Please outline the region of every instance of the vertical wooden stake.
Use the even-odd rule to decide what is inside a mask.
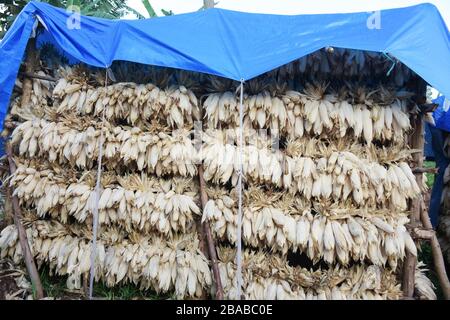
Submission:
[[[216,300],[223,300],[223,288],[221,282],[220,274],[218,266],[218,260],[216,250],[209,223],[205,221],[203,224],[204,236],[205,234],[208,249],[209,257],[212,264],[213,273],[215,281],[216,287]],[[208,200],[206,192],[206,184],[203,177],[203,165],[198,165],[198,171],[200,187],[200,195],[202,207],[204,209]]]
[[[89,299],[89,273],[84,273],[82,276],[82,284],[84,297],[86,300]]]
[[[436,233],[433,232],[433,235],[430,240],[431,244],[434,267],[439,280],[440,285],[442,289],[443,294],[446,300],[450,300],[450,283],[446,272],[444,259],[442,253],[441,247],[437,238]],[[433,228],[427,211],[422,209],[421,214],[421,220],[423,225],[425,229],[432,230]],[[425,204],[422,198],[421,203],[423,208],[425,208]]]
[[[214,4],[215,6],[214,0],[203,0],[204,6],[205,9],[214,8]]]
[[[33,256],[30,249],[25,229],[22,223],[22,217],[19,202],[17,196],[12,196],[12,205],[14,213],[14,220],[17,230],[18,230],[19,240],[23,255],[25,264],[33,286],[35,290],[37,299],[42,299],[44,295],[43,289]],[[12,151],[11,147],[9,143],[7,143],[6,148],[9,164],[11,174],[15,173],[16,167],[12,157]]]

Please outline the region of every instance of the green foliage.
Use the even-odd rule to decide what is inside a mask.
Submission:
[[[430,190],[433,186],[435,178],[435,175],[430,173],[426,173],[426,178],[427,178],[426,182],[429,189],[430,187]],[[425,161],[424,163],[424,167],[427,168],[435,168],[436,166],[435,162],[433,161]]]
[[[75,7],[79,9],[80,13],[84,15],[93,16],[110,19],[115,19],[120,18],[129,13],[133,13],[139,18],[143,18],[143,16],[135,10],[126,5],[126,1],[118,0],[36,0],[41,2],[45,2],[58,7],[70,9]],[[0,39],[6,31],[10,27],[17,16],[30,0],[5,0],[0,5]]]
[[[148,0],[142,0],[142,2],[147,11],[148,14],[150,18],[157,17],[157,15],[153,7]]]
[[[44,290],[45,296],[59,298],[59,297],[63,297],[65,294],[66,285],[66,281],[65,277],[50,276],[50,273],[48,268],[47,267],[43,267],[40,271],[40,279]]]
[[[138,287],[132,284],[127,284],[117,285],[111,288],[101,283],[94,283],[94,297],[109,300],[153,300],[170,299],[175,297],[168,295],[159,295],[154,292],[149,290],[145,291],[140,290]],[[66,284],[67,276],[62,276],[50,275],[49,267],[42,267],[40,271],[40,277],[44,291],[46,296],[58,299],[85,299],[81,291],[79,294],[69,292],[66,288]]]
[[[111,288],[104,285],[105,284],[97,283],[94,286],[94,296],[99,297],[105,298],[109,300],[154,300],[169,299],[170,296],[159,295],[153,292],[149,291],[143,291],[139,290],[139,288],[132,284],[117,285],[117,286]]]
[[[158,16],[155,11],[149,0],[142,0],[142,2],[144,6],[145,7],[149,17],[152,18],[153,18]],[[162,12],[164,16],[169,16],[174,15],[173,11],[171,10],[167,10],[161,9],[161,13]]]

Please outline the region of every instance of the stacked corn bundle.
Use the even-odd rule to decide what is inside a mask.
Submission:
[[[153,235],[147,235],[137,232],[127,233],[117,228],[110,227],[99,229],[100,239],[98,240],[95,273],[96,281],[104,281],[108,286],[113,286],[123,281],[137,284],[143,289],[150,289],[164,293],[174,291],[178,297],[199,297],[211,284],[211,276],[207,260],[199,251],[198,240],[195,234],[178,234],[169,239]],[[26,216],[28,220],[26,224],[26,230],[30,244],[30,248],[39,265],[46,264],[56,275],[68,275],[67,284],[69,288],[80,288],[80,275],[89,272],[90,267],[91,241],[92,230],[76,223],[64,225],[55,220],[41,220],[30,211]],[[14,258],[16,262],[20,262],[22,253],[18,240],[18,232],[14,225],[10,225],[1,231],[0,244],[2,251],[2,257],[7,255]]]
[[[92,215],[95,204],[95,179],[100,140],[103,132],[103,167],[99,208],[100,235],[96,267],[96,279],[112,286],[120,282],[132,282],[159,292],[175,292],[178,297],[199,297],[212,285],[206,259],[199,250],[193,219],[197,215],[210,222],[216,238],[233,246],[237,240],[237,183],[239,168],[239,101],[231,82],[200,76],[209,94],[202,100],[206,132],[193,140],[193,122],[201,119],[198,101],[203,92],[194,93],[181,84],[171,85],[165,76],[153,84],[138,84],[126,81],[104,86],[103,76],[78,67],[59,69],[60,79],[54,88],[48,87],[45,102],[34,99],[27,110],[15,108],[15,116],[22,119],[12,134],[18,168],[9,182],[26,213],[27,230],[33,252],[39,264],[48,264],[56,274],[67,275],[69,287],[79,287],[80,276],[88,271],[92,236]],[[408,105],[407,98],[381,86],[372,92],[365,88],[353,88],[348,84],[336,91],[326,85],[308,84],[298,92],[289,84],[257,79],[247,83],[244,99],[244,131],[243,166],[246,187],[244,191],[243,241],[248,248],[244,255],[244,295],[248,298],[349,299],[353,298],[394,299],[400,296],[397,273],[407,251],[416,254],[417,249],[406,228],[408,221],[407,203],[422,191],[408,164],[410,155],[405,138],[411,127],[409,118],[416,110]],[[227,298],[236,298],[234,250],[219,246],[221,276]],[[1,255],[21,258],[15,227],[10,226],[3,230],[0,239]],[[209,201],[201,213],[199,207],[199,188],[193,179],[197,174],[196,162],[203,161]],[[287,252],[299,252],[323,266],[315,271],[289,266]],[[425,297],[430,291],[425,277],[417,277]],[[313,58],[303,72],[317,71]],[[342,53],[351,64],[359,59]],[[197,143],[203,145],[200,153],[196,148]]]
[[[410,81],[414,79],[415,73],[405,65],[399,62],[394,58],[387,55],[374,52],[356,50],[340,48],[326,48],[310,54],[271,72],[269,72],[275,76],[280,80],[289,80],[299,76],[314,81],[319,79],[326,80],[334,79],[339,80],[344,78],[359,82],[372,82],[375,80],[388,81],[398,87],[402,87]]]
[[[175,292],[177,297],[200,297],[211,287],[211,277],[207,260],[200,250],[195,229],[194,217],[201,214],[199,207],[198,186],[192,179],[196,172],[195,162],[197,153],[190,138],[194,120],[199,117],[196,96],[183,86],[171,86],[164,89],[152,84],[118,83],[101,87],[102,79],[99,75],[90,76],[80,67],[59,69],[60,79],[53,88],[49,88],[47,102],[33,101],[26,110],[15,109],[15,116],[22,120],[13,131],[11,142],[15,150],[17,169],[9,181],[24,211],[31,248],[39,264],[47,264],[54,273],[68,276],[68,286],[79,288],[82,274],[89,273],[93,214],[96,203],[96,169],[101,137],[103,132],[103,163],[101,177],[101,188],[98,206],[99,220],[99,237],[95,270],[96,279],[112,286],[124,281],[137,284],[142,288],[164,293]],[[22,254],[14,225],[2,230],[0,238],[1,255],[19,259]]]
[[[416,245],[406,229],[408,221],[408,202],[420,194],[424,184],[419,185],[408,163],[412,151],[407,148],[406,136],[410,129],[410,116],[416,112],[415,106],[410,108],[406,94],[399,95],[382,87],[370,92],[362,87],[352,90],[347,87],[334,91],[325,85],[308,85],[300,92],[289,90],[283,92],[255,81],[248,85],[250,93],[244,96],[244,128],[243,169],[246,181],[244,194],[242,239],[247,247],[257,250],[256,256],[268,251],[278,255],[283,269],[289,270],[286,253],[297,251],[306,255],[313,263],[325,262],[332,271],[356,264],[355,275],[351,268],[346,271],[353,280],[347,289],[337,289],[333,295],[330,288],[322,292],[321,298],[398,298],[398,280],[395,276],[407,252],[417,255]],[[203,136],[202,158],[205,166],[205,178],[209,183],[209,200],[204,210],[202,219],[210,222],[217,238],[232,245],[236,243],[237,217],[237,192],[226,188],[236,185],[239,171],[239,135],[237,129],[239,99],[232,91],[222,92],[218,86],[203,102],[208,129]],[[255,280],[259,271],[244,266],[244,294],[248,297],[275,297],[272,285],[280,272],[266,273],[266,281]],[[358,291],[358,274],[366,270],[377,270],[379,279],[388,274],[389,289],[381,295]],[[318,297],[318,291],[309,291],[297,283],[302,290],[292,291],[292,284],[284,283],[282,297]],[[224,280],[230,290],[237,287],[229,274],[229,281]],[[377,290],[384,286],[378,281]],[[319,268],[318,273],[328,272]]]
[[[394,270],[371,264],[361,265],[355,265],[348,267],[336,265],[327,269],[309,270],[305,268],[289,266],[285,258],[269,253],[246,250],[243,257],[243,270],[244,286],[242,291],[245,299],[314,300],[379,299],[399,299],[403,295]],[[221,280],[227,294],[227,298],[232,299],[236,297],[236,266],[234,262],[236,251],[222,246],[219,250]],[[424,273],[423,265],[419,264],[416,270],[416,290],[420,299],[436,299],[433,285]]]
[[[444,176],[444,187],[441,198],[441,207],[439,219],[438,232],[438,237],[442,250],[444,254],[444,258],[450,263],[450,165],[445,169]],[[446,156],[450,158],[450,135],[448,135],[444,143],[444,151]]]

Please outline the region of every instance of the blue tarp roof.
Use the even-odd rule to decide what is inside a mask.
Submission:
[[[380,16],[380,29],[369,28],[367,22],[372,13],[329,14],[288,16],[244,13],[218,9],[212,9],[186,14],[142,20],[110,20],[81,16],[79,29],[68,28],[68,23],[71,13],[44,3],[31,2],[22,11],[0,44],[0,127],[2,127],[14,82],[30,35],[37,17],[42,22],[54,41],[70,55],[87,64],[99,67],[109,67],[115,59],[208,73],[236,80],[247,80],[327,46],[383,52],[391,54],[413,70],[443,94],[450,96],[450,39],[449,32],[437,8],[429,3],[398,9],[382,10]]]

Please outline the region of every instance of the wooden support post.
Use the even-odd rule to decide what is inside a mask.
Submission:
[[[12,207],[11,194],[11,193],[8,187],[6,185],[4,186],[5,190],[4,209],[4,223],[7,225],[14,223],[14,212]]]
[[[446,272],[444,260],[439,242],[435,232],[432,232],[430,239],[432,250],[433,261],[436,273],[438,277],[441,288],[444,296],[446,300],[450,300],[450,283]],[[432,230],[432,225],[427,211],[422,209],[421,214],[421,220],[424,227],[429,230]],[[421,198],[422,206],[425,209],[425,204]]]
[[[12,205],[14,213],[14,222],[18,231],[20,245],[22,250],[23,255],[25,264],[33,286],[35,290],[37,299],[42,299],[44,295],[43,289],[33,256],[30,249],[25,229],[22,223],[22,217],[19,202],[17,196],[12,196]],[[6,147],[7,154],[11,175],[16,171],[16,166],[13,160],[12,155],[12,150],[9,142]]]
[[[208,249],[209,257],[212,264],[213,274],[215,280],[216,290],[216,300],[223,300],[223,288],[221,282],[220,274],[218,266],[218,260],[214,241],[212,235],[209,223],[206,221],[202,224],[203,226],[204,234],[206,238],[206,241]],[[200,196],[201,200],[202,208],[205,208],[208,198],[206,192],[206,184],[203,177],[203,165],[199,165],[198,170],[200,190]]]
[[[89,273],[84,273],[82,276],[82,284],[84,297],[86,300],[89,299]]]
[[[413,297],[415,284],[415,271],[417,263],[417,257],[408,252],[404,264],[402,284],[403,293],[405,297]],[[420,114],[412,119],[412,126],[414,131],[410,139],[410,147],[413,149],[423,150],[424,146],[424,128],[422,118]],[[411,226],[415,227],[420,223],[421,203],[420,197],[411,201],[411,211],[410,222]],[[412,154],[415,168],[419,168],[423,167],[423,151]],[[415,173],[416,180],[419,186],[422,185],[422,173]]]

